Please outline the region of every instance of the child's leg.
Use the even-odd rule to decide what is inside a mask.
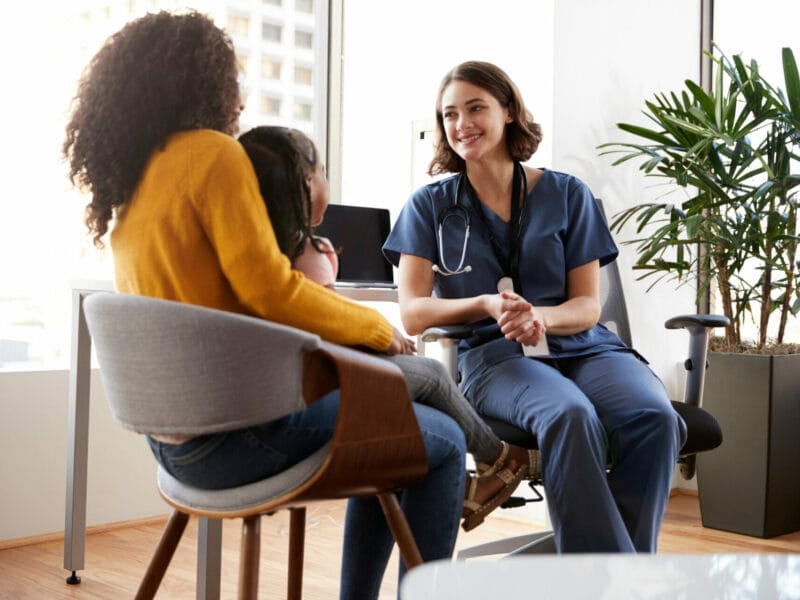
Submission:
[[[411,400],[438,409],[453,418],[461,428],[464,433],[467,444],[467,450],[480,462],[492,462],[502,450],[501,441],[475,411],[459,390],[441,363],[433,359],[412,355],[397,355],[386,358],[402,369]]]

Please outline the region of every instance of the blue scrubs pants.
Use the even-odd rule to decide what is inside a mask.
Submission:
[[[466,376],[465,393],[479,413],[509,421],[537,436],[541,452],[545,489],[559,552],[655,552],[658,533],[667,504],[676,458],[686,438],[686,426],[671,406],[662,383],[644,362],[631,352],[607,351],[595,355],[551,360],[511,357],[497,364],[480,366]]]

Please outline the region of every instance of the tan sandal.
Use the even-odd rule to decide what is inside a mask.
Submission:
[[[500,469],[504,468],[509,450],[509,445],[506,441],[501,441],[502,448],[499,456],[492,465],[480,462],[476,463],[476,469],[479,475],[483,476],[492,475]],[[527,449],[528,460],[526,480],[537,480],[541,479],[541,472],[540,453],[538,449]]]
[[[525,477],[527,473],[527,465],[521,465],[515,472],[507,468],[495,469],[490,473],[479,476],[469,475],[469,490],[464,503],[462,528],[466,531],[470,531],[482,523],[487,515],[507,500],[514,492],[519,484]],[[503,487],[493,496],[481,504],[475,500],[479,480],[488,477],[497,477],[504,483]]]

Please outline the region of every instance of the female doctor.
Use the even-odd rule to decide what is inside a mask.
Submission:
[[[685,425],[672,408],[663,386],[642,357],[600,324],[599,268],[615,259],[618,251],[589,189],[579,180],[563,173],[521,165],[536,151],[541,135],[514,84],[502,69],[483,61],[460,63],[444,77],[437,96],[435,153],[429,174],[456,174],[416,190],[402,211],[383,251],[399,269],[400,312],[405,329],[413,335],[432,325],[473,323],[475,335],[461,343],[459,362],[463,392],[481,414],[505,420],[537,435],[551,514],[559,552],[655,552],[675,462],[686,435]]]

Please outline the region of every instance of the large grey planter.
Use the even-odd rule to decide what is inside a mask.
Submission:
[[[800,530],[800,355],[767,356],[715,353],[709,355],[709,367],[706,380],[703,407],[719,420],[723,434],[723,443],[719,448],[698,456],[698,486],[703,526],[765,538]]]

